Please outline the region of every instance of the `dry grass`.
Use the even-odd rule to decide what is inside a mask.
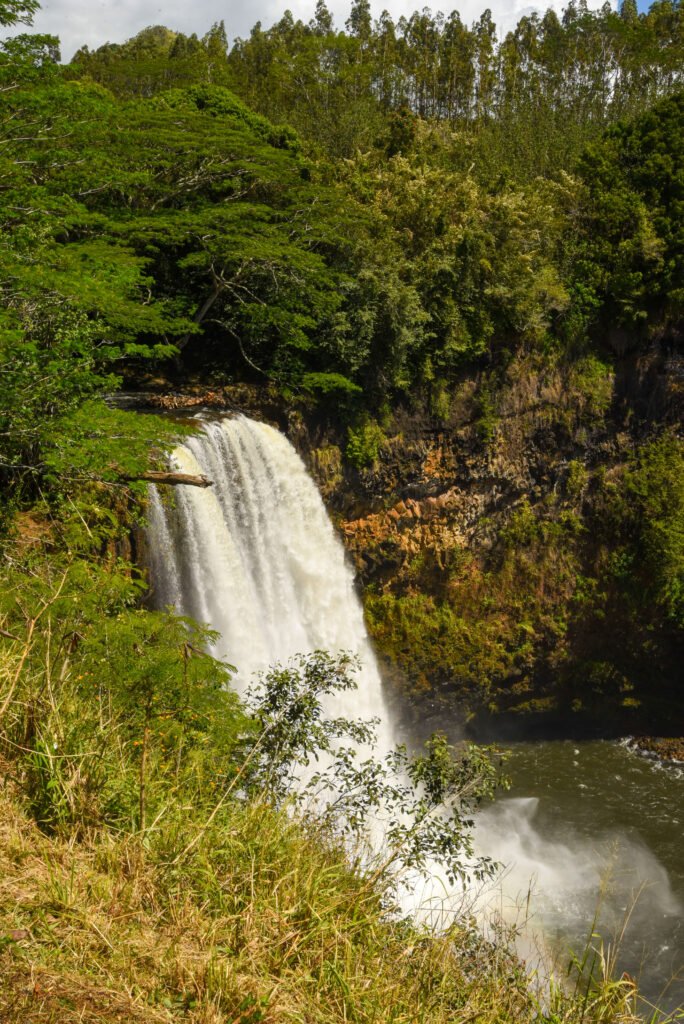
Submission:
[[[386,915],[381,893],[345,864],[343,858],[287,818],[257,805],[239,810],[234,830],[216,829],[195,850],[183,869],[170,869],[163,860],[163,843],[100,834],[78,843],[43,836],[6,791],[0,799],[0,1018],[3,1024],[186,1020],[197,1024],[349,1021],[502,1022],[531,1019],[533,1006],[515,962],[462,929],[436,939]]]

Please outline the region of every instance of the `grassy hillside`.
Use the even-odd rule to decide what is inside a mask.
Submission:
[[[253,719],[246,719],[230,692],[214,686],[220,668],[203,657],[188,657],[187,643],[150,613],[127,614],[120,600],[125,586],[110,564],[101,579],[75,580],[66,571],[45,585],[51,595],[32,609],[24,572],[36,576],[26,561],[6,589],[21,612],[4,609],[0,687],[0,1020],[5,1024],[54,1024],[185,1021],[201,1024],[395,1022],[515,1024],[519,1022],[632,1022],[635,994],[631,980],[610,981],[599,958],[591,973],[569,978],[567,994],[554,987],[549,1008],[541,1012],[535,983],[507,948],[506,934],[485,942],[473,924],[467,898],[446,930],[436,935],[402,916],[396,908],[397,887],[405,870],[395,854],[363,862],[331,822],[295,809],[256,772]],[[271,771],[274,753],[289,735],[281,733],[263,763]]]

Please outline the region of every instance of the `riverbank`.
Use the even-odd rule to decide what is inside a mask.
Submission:
[[[491,947],[466,928],[455,927],[447,937],[432,937],[386,913],[383,887],[352,869],[339,851],[296,822],[257,803],[238,808],[234,804],[207,828],[186,809],[182,817],[170,791],[166,818],[145,834],[127,836],[94,828],[76,844],[73,835],[47,836],[26,816],[20,801],[5,788],[0,798],[0,918],[0,1020],[5,1024],[170,1024],[179,1020],[192,1024],[279,1024],[301,1022],[385,1021],[390,1007],[396,1021],[452,1024],[477,1019],[490,1024],[529,1021],[536,1005],[521,969],[502,947]],[[196,839],[192,852],[174,867],[172,853]]]
[[[509,949],[505,931],[485,942],[464,905],[445,934],[434,934],[396,912],[395,879],[385,863],[367,868],[312,818],[299,818],[256,795],[249,800],[232,784],[246,762],[239,751],[250,725],[206,658],[196,657],[166,617],[126,608],[131,593],[116,564],[60,567],[55,550],[40,571],[3,580],[3,593],[21,593],[21,610],[4,619],[0,671],[3,700],[0,740],[0,1019],[3,1024],[173,1024],[349,1024],[423,1024],[523,1024],[565,1021],[574,1024],[636,1024],[634,985],[599,971],[567,993],[557,988],[549,1015],[540,1010],[536,984]],[[78,642],[65,647],[77,626]]]

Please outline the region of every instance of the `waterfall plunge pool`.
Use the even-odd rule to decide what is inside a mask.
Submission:
[[[595,948],[600,935],[605,951],[612,952],[620,935],[614,973],[619,977],[624,971],[637,980],[642,998],[668,1015],[684,1008],[684,766],[669,764],[643,756],[623,742],[610,740],[538,739],[500,744],[509,753],[504,768],[513,785],[478,815],[475,847],[503,865],[499,881],[484,894],[483,902],[507,924],[520,927],[519,952],[531,964],[554,961],[556,979],[564,977],[572,952],[582,957],[597,912]],[[434,715],[426,714],[427,730],[416,724],[415,707],[402,729],[405,741],[418,748],[434,726]],[[440,708],[439,725],[455,743],[462,735],[462,719]],[[651,1007],[640,1007],[649,1020]]]
[[[600,896],[601,902],[598,930],[605,944],[612,943],[626,922],[617,957],[618,976],[623,970],[636,977],[643,997],[671,1012],[684,1004],[684,769],[647,759],[615,741],[551,741],[513,743],[507,768],[514,784],[508,794],[482,813],[477,840],[496,858],[509,866],[505,890],[520,897],[529,877],[538,893],[531,907],[542,923],[547,942],[554,951],[569,947],[582,954]]]

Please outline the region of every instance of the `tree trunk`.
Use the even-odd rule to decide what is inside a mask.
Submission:
[[[124,477],[122,479],[128,481],[144,481],[166,485],[186,485],[204,488],[213,486],[213,481],[204,475],[195,475],[178,472],[169,472],[147,471],[136,476]]]
[[[193,317],[194,323],[199,326],[204,318],[211,308],[219,296],[220,292],[219,288],[215,287],[213,292],[206,298],[203,304]],[[183,350],[193,335],[189,332],[174,343],[179,352]]]

